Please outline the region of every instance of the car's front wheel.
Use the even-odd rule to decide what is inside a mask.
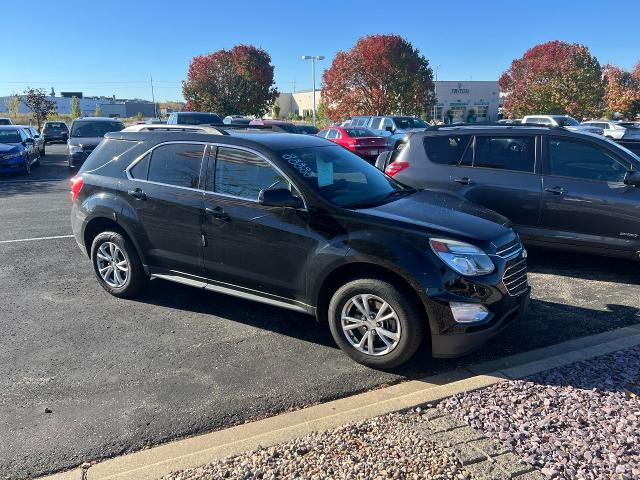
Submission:
[[[340,348],[357,362],[376,368],[392,368],[401,365],[412,357],[420,345],[424,336],[426,320],[425,315],[412,297],[397,289],[386,281],[372,278],[364,278],[351,281],[337,290],[330,301],[328,315],[330,328],[334,339]]]
[[[31,161],[29,157],[28,155],[25,161],[25,164],[23,172],[26,175],[30,175],[31,171]]]
[[[146,284],[148,279],[138,255],[131,242],[120,233],[112,231],[105,231],[96,236],[91,247],[91,257],[95,273],[101,286],[112,295],[125,298],[135,296]]]

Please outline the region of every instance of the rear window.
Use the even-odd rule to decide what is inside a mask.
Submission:
[[[8,119],[3,118],[1,119],[0,120],[0,125],[10,125],[12,124],[10,120]]]
[[[424,146],[427,156],[431,162],[439,164],[450,165],[459,165],[469,145],[471,139],[471,135],[452,135],[450,136],[426,136],[424,139]]]
[[[102,167],[112,161],[116,161],[126,152],[138,145],[138,142],[125,140],[109,139],[105,139],[94,149],[83,164],[80,170],[83,172],[95,170]],[[121,171],[125,169],[124,165]]]
[[[346,128],[344,129],[349,137],[372,137],[376,136],[376,134],[370,130],[366,128]]]
[[[194,114],[182,113],[178,115],[177,120],[178,124],[190,125],[213,124],[221,124],[223,123],[221,119],[218,115],[214,114]]]
[[[116,132],[124,129],[124,123],[117,121],[94,121],[89,120],[85,121],[74,122],[72,126],[71,137],[104,137],[105,134],[111,132]]]

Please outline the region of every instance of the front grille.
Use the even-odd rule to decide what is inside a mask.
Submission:
[[[522,246],[519,239],[516,235],[514,238],[505,244],[498,247],[496,247],[496,255],[501,256],[499,257],[505,258],[509,257],[517,253],[521,250]]]
[[[515,296],[520,295],[526,291],[528,287],[527,266],[526,258],[522,258],[507,267],[503,276],[503,284],[510,296]]]

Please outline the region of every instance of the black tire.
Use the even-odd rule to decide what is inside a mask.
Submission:
[[[102,288],[112,295],[122,298],[128,298],[134,296],[142,290],[146,285],[149,279],[145,272],[138,254],[131,242],[119,232],[110,231],[106,231],[97,235],[94,239],[91,246],[91,259],[96,276]],[[98,263],[97,261],[98,251],[102,244],[109,242],[115,244],[121,251],[128,264],[128,271],[124,284],[120,287],[115,287],[108,284],[102,277],[98,269]]]
[[[427,318],[423,310],[412,297],[403,291],[399,290],[385,280],[370,278],[364,278],[351,281],[339,288],[332,297],[328,308],[328,319],[332,335],[337,344],[346,354],[357,362],[375,368],[386,369],[398,367],[410,359],[421,345],[426,329]],[[366,354],[356,349],[347,339],[347,333],[342,329],[341,318],[342,310],[350,299],[360,294],[370,294],[383,299],[395,312],[400,325],[400,337],[396,346],[388,353],[377,356]]]
[[[30,158],[27,157],[27,160],[26,160],[24,169],[23,174],[28,176],[31,172],[31,162]]]
[[[41,150],[41,155],[43,158],[46,154],[46,143],[43,143],[42,152]]]

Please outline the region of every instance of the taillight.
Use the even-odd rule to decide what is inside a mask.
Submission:
[[[386,167],[385,172],[387,175],[392,177],[404,170],[410,167],[410,163],[402,160],[398,160],[391,163]]]
[[[346,142],[345,146],[350,150],[354,151],[357,144],[357,140],[353,139],[348,139]]]
[[[70,179],[71,196],[72,202],[72,203],[75,202],[83,186],[84,182],[82,177],[80,176],[74,176],[74,177]]]

